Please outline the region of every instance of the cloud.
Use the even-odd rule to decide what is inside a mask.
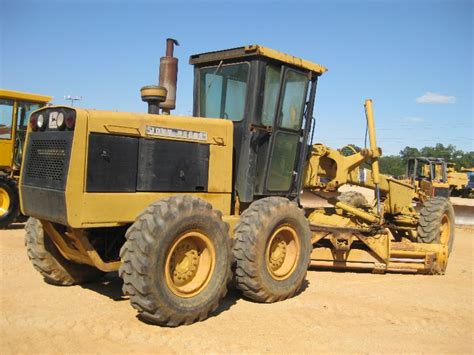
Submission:
[[[446,95],[430,92],[426,92],[425,94],[421,96],[416,98],[415,100],[417,103],[426,104],[424,103],[433,104],[454,104],[456,101],[456,97],[452,96]]]
[[[402,120],[406,122],[415,123],[419,123],[424,121],[424,119],[420,117],[410,116],[406,116],[408,117],[404,117]]]

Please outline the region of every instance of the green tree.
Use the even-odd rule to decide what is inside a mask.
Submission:
[[[402,160],[406,163],[409,158],[414,157],[418,157],[422,155],[418,149],[416,148],[406,146],[403,150],[400,151],[400,156]]]
[[[379,158],[380,171],[384,174],[390,175],[396,177],[400,176],[405,174],[406,168],[406,164],[400,156],[392,155],[388,156],[383,156]]]

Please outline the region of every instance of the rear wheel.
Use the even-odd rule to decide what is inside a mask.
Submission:
[[[236,227],[234,238],[234,257],[236,261],[236,269],[235,273],[236,285],[246,297],[259,302],[273,302],[283,300],[293,296],[303,285],[309,264],[311,249],[311,234],[308,222],[302,210],[294,203],[285,198],[277,197],[270,197],[254,202],[241,216],[240,221]]]
[[[231,240],[228,234],[228,225],[222,221],[222,214],[214,209],[206,201],[188,196],[179,196],[161,200],[149,206],[137,219],[127,232],[127,241],[121,250],[122,265],[118,273],[124,281],[123,290],[125,294],[130,296],[132,306],[137,309],[141,318],[151,323],[169,326],[188,324],[207,318],[208,314],[217,308],[219,302],[227,293],[227,285],[231,278]]]
[[[43,227],[40,221],[31,217],[27,220],[25,242],[27,249],[27,253],[30,260],[35,268],[44,278],[48,283],[65,286],[96,281],[104,275],[104,272],[88,265],[80,264],[69,261],[62,256],[48,235],[44,232]]]
[[[18,194],[17,185],[15,181],[9,177],[0,175],[0,228],[5,228],[9,225],[15,221],[19,214],[19,198]]]
[[[417,231],[417,241],[423,243],[437,243],[447,245],[449,254],[452,251],[455,234],[455,217],[453,207],[447,198],[441,197],[433,197],[424,203],[420,212],[420,216]]]

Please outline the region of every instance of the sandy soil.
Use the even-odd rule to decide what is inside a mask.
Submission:
[[[20,353],[169,353],[182,352],[203,353],[308,352],[407,353],[473,353],[473,255],[474,233],[472,229],[457,229],[456,241],[446,276],[386,275],[374,275],[367,273],[348,273],[310,270],[308,274],[308,284],[301,294],[292,299],[274,304],[258,304],[242,299],[237,291],[231,291],[216,314],[204,322],[172,329],[148,325],[138,320],[127,299],[121,296],[121,281],[112,274],[103,282],[85,286],[59,287],[47,285],[29,263],[23,243],[23,229],[0,231],[1,286],[0,291],[0,350],[1,354]]]

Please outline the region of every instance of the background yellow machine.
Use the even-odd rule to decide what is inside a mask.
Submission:
[[[448,198],[450,194],[450,186],[447,180],[447,164],[442,158],[418,157],[413,157],[408,159],[407,164],[407,180],[419,191],[421,196],[420,200],[424,201],[434,196],[440,196]]]
[[[27,129],[29,114],[33,111],[43,106],[53,98],[53,97],[3,89],[0,88],[0,228],[4,228],[14,221],[19,216],[19,200],[17,188],[17,182],[19,177],[23,146]]]
[[[474,198],[474,168],[464,168],[464,167],[460,169],[460,171],[466,174],[468,178],[468,183],[466,189],[466,193],[465,193],[461,196],[465,197]]]
[[[472,188],[469,184],[469,170],[461,168],[461,171],[456,171],[455,163],[447,163],[446,176],[447,174],[447,181],[449,185],[451,193],[450,195],[453,196],[469,197],[472,193]]]
[[[454,163],[446,162],[443,158],[421,157],[413,157],[408,159],[407,164],[407,178],[408,182],[414,185],[420,193],[422,201],[434,196],[440,196],[444,197],[455,196],[468,197],[470,194],[468,169],[461,169],[461,172],[456,171]]]
[[[365,102],[371,147],[349,156],[319,144],[311,146],[314,125],[313,110],[318,78],[327,70],[323,66],[264,47],[254,45],[190,56],[190,62],[194,67],[194,117],[173,116],[169,113],[175,106],[177,59],[173,57],[174,40],[168,39],[166,56],[161,58],[160,84],[143,87],[140,95],[148,104],[148,114],[99,111],[59,106],[44,108],[31,115],[22,170],[20,191],[23,212],[31,217],[27,223],[26,243],[29,257],[37,270],[51,283],[69,285],[98,279],[104,272],[118,270],[123,282],[123,290],[142,319],[155,324],[175,326],[205,319],[225,295],[231,277],[246,297],[259,302],[273,302],[292,297],[302,286],[310,262],[327,267],[361,268],[378,272],[396,270],[436,274],[444,273],[454,237],[454,214],[448,199],[436,197],[429,200],[418,214],[411,204],[417,193],[413,186],[384,176],[378,172],[378,158],[382,151],[377,147],[371,101]],[[373,206],[352,197],[340,195],[337,189],[346,182],[375,189],[377,199]],[[301,208],[300,195],[303,188],[328,200],[335,207],[315,210]],[[360,181],[359,166],[369,162],[373,168],[366,180]]]

